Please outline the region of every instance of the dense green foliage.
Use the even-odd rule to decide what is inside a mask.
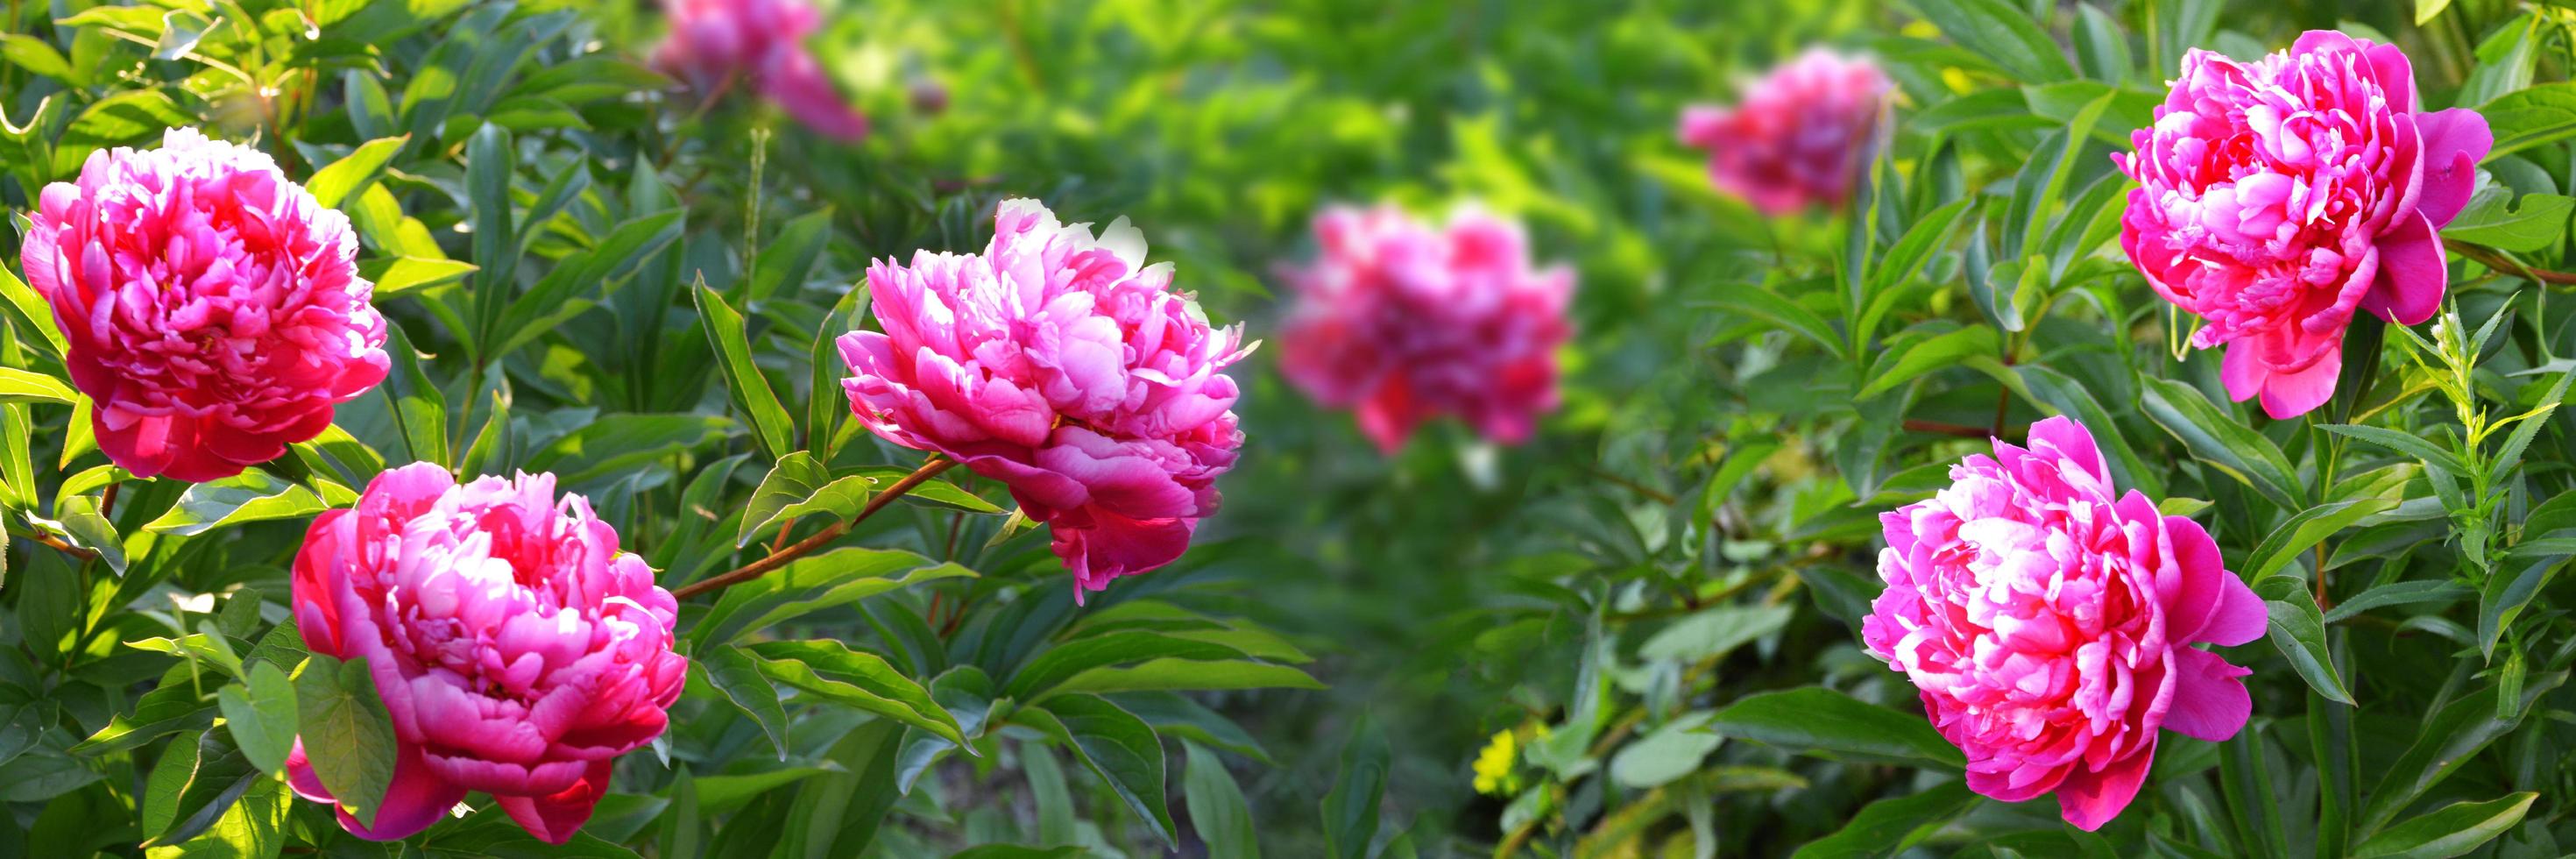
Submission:
[[[1393,200],[1425,212],[1468,198],[1525,221],[1538,255],[1580,271],[1566,404],[1529,445],[1500,449],[1439,423],[1389,457],[1283,383],[1268,352],[1239,365],[1246,450],[1189,555],[1076,604],[1060,564],[997,485],[953,471],[772,578],[685,603],[679,626],[692,677],[664,740],[619,762],[617,787],[566,855],[730,856],[1115,855],[1655,855],[2557,855],[2576,846],[2568,560],[2576,550],[2576,430],[2562,411],[2576,349],[2576,245],[2576,16],[2552,6],[2469,0],[2384,4],[1947,0],[1877,3],[852,0],[812,43],[876,128],[855,147],[824,142],[750,99],[701,104],[641,63],[662,26],[644,5],[458,0],[96,4],[33,0],[0,19],[0,248],[15,249],[38,193],[100,147],[149,144],[179,125],[254,145],[356,223],[379,305],[400,331],[394,376],[282,461],[212,485],[132,479],[99,456],[43,302],[0,265],[0,497],[10,538],[0,603],[0,856],[550,855],[490,807],[438,825],[400,850],[353,839],[276,777],[285,736],[367,753],[390,744],[361,676],[314,669],[287,621],[288,566],[310,520],[390,465],[434,461],[466,475],[553,470],[677,588],[827,528],[923,460],[852,423],[829,338],[863,325],[867,260],[982,247],[997,200],[1034,195],[1073,222],[1130,217],[1211,316],[1268,337],[1282,311],[1275,267],[1313,252],[1306,221],[1321,204]],[[2167,734],[2139,802],[2097,835],[2064,826],[2051,800],[2006,805],[1970,794],[1903,678],[1860,650],[1883,511],[1929,495],[1957,459],[2058,413],[2091,426],[2118,480],[2201,522],[2271,611],[2270,636],[2225,653],[2253,670],[2254,723],[2224,745]],[[2356,326],[2341,396],[2308,418],[2276,422],[2224,396],[2216,352],[2176,353],[2184,329],[2116,245],[2128,182],[2113,167],[2190,45],[2247,58],[2336,26],[2406,47],[2428,105],[2478,107],[2497,131],[2490,186],[2452,228],[2452,289],[2437,326]],[[1818,41],[1874,52],[1903,91],[1863,195],[1842,211],[1771,220],[1716,192],[1673,128],[1683,105],[1731,98],[1739,79]]]

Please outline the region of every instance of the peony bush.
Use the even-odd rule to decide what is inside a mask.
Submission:
[[[2576,301],[2576,18],[2546,4],[1928,0],[1767,3],[1283,3],[682,0],[652,4],[57,0],[0,12],[0,856],[790,857],[2559,856],[2575,848],[2576,644],[2562,571],[2576,554]]]

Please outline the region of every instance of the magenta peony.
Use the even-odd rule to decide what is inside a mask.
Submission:
[[[1745,87],[1740,103],[1731,109],[1697,106],[1685,110],[1679,127],[1683,144],[1709,151],[1711,180],[1721,189],[1741,197],[1767,215],[1788,215],[1810,206],[1838,208],[1845,203],[1878,135],[1894,85],[1869,58],[1843,56],[1822,48],[1812,48]]]
[[[1314,221],[1320,256],[1311,267],[1286,272],[1299,300],[1283,329],[1283,370],[1291,381],[1328,407],[1355,408],[1361,428],[1384,452],[1396,451],[1419,423],[1438,414],[1456,416],[1495,441],[1514,444],[1530,436],[1538,418],[1558,405],[1556,349],[1571,335],[1566,310],[1576,280],[1570,268],[1533,269],[1523,235],[1518,226],[1471,208],[1459,211],[1444,228],[1418,222],[1390,205],[1368,210],[1330,208]]]
[[[1231,407],[1239,391],[1223,370],[1248,352],[1237,328],[1213,329],[1190,298],[1170,290],[1171,265],[1143,266],[1145,242],[1121,219],[1095,240],[1086,225],[1060,226],[1050,211],[1034,200],[1010,200],[1000,205],[993,241],[981,255],[917,253],[910,268],[882,259],[868,270],[873,312],[884,332],[850,332],[837,342],[855,376],[844,381],[855,415],[876,434],[901,446],[948,454],[977,473],[1006,484],[1026,515],[1051,527],[1054,549],[1077,579],[1077,598],[1119,576],[1147,572],[1180,556],[1199,521],[1219,506],[1214,480],[1233,465],[1241,439]]]
[[[661,0],[671,27],[669,36],[652,54],[655,66],[684,80],[711,99],[737,84],[757,87],[760,93],[817,133],[847,142],[866,136],[869,122],[844,99],[803,42],[818,26],[818,11],[808,0]]]
[[[91,152],[76,183],[54,183],[43,189],[21,252],[27,283],[50,303],[68,346],[65,361],[73,385],[95,402],[93,425],[100,448],[111,461],[135,474],[198,482],[222,479],[282,455],[289,444],[313,439],[331,424],[335,407],[380,383],[388,371],[385,319],[369,304],[373,286],[354,269],[356,242],[347,219],[286,178],[268,155],[184,129],[169,129],[158,150],[117,149]]]
[[[1973,455],[1950,471],[1954,483],[1934,497],[1881,515],[1888,546],[1879,557],[1879,573],[1887,584],[1861,628],[1868,649],[1914,683],[1934,727],[1967,755],[1967,785],[1994,799],[2021,802],[2055,790],[2068,823],[2092,831],[2118,815],[2135,796],[2151,765],[2160,727],[2214,742],[2232,737],[2250,716],[2250,697],[2239,678],[2249,672],[2194,644],[2240,645],[2264,633],[2266,610],[2250,589],[2225,567],[2213,540],[2190,518],[2160,515],[2154,502],[2134,490],[2116,499],[2103,459],[2086,429],[2063,416],[2033,425],[2028,449],[1996,441],[1996,456]]]
[[[677,603],[638,556],[618,552],[618,536],[579,495],[556,498],[552,474],[488,477],[460,486],[439,466],[421,463],[386,471],[371,482],[354,508],[325,511],[313,522],[293,568],[292,597],[299,630],[311,651],[346,660],[364,657],[392,720],[401,750],[389,793],[370,828],[341,811],[342,827],[366,839],[397,840],[431,825],[472,789],[490,793],[514,820],[538,838],[560,845],[572,837],[608,789],[613,759],[650,741],[666,728],[666,710],[681,693],[688,663],[672,649]],[[291,786],[310,800],[332,802],[298,742],[288,761]]]
[[[2409,60],[2400,49],[2329,31],[2310,31],[2288,51],[2246,64],[2209,51],[2191,50],[2153,126],[2134,132],[2135,154],[2113,156],[2122,170],[2138,181],[2124,216],[2123,247],[2159,295],[2207,321],[2190,339],[2199,349],[2227,344],[2221,375],[2234,400],[2256,398],[2274,419],[2301,415],[2332,398],[2339,372],[2342,338],[2356,307],[2402,325],[2422,322],[2437,311],[2447,284],[2447,265],[2438,233],[2467,203],[2492,140],[2485,118],[2467,109],[2420,112]]]

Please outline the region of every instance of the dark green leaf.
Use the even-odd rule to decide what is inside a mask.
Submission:
[[[325,788],[362,823],[371,824],[392,780],[398,749],[389,713],[380,698],[364,657],[343,662],[325,654],[314,653],[296,676],[294,684],[299,713],[298,730],[313,770]]]
[[[1744,697],[1715,714],[1709,728],[1721,735],[1760,742],[1792,751],[1839,759],[1956,769],[1964,766],[1964,756],[1937,733],[1922,717],[1862,702],[1840,692],[1813,686]]]

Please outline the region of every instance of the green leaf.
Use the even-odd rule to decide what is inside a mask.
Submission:
[[[31,35],[15,33],[0,33],[0,58],[39,76],[46,77],[77,86],[86,83],[86,76],[77,74],[69,62],[50,43]]]
[[[1790,605],[1751,605],[1721,604],[1673,622],[1647,639],[1638,649],[1639,658],[1678,661],[1691,664],[1723,656],[1741,646],[1777,632],[1791,620],[1795,612]]]
[[[65,383],[52,377],[26,370],[9,367],[0,367],[0,402],[69,405],[79,400],[80,395]]]
[[[773,458],[782,458],[795,450],[792,419],[754,362],[744,318],[725,302],[724,298],[706,285],[702,275],[693,288],[703,325],[719,357],[719,367],[733,396],[734,404],[748,417],[756,438]]]
[[[1271,688],[1322,689],[1324,685],[1296,667],[1246,660],[1205,660],[1175,657],[1150,659],[1130,667],[1112,666],[1089,669],[1047,690],[1034,694],[1030,700],[1068,692],[1098,693],[1175,690],[1196,691]]]
[[[1083,763],[1101,777],[1123,801],[1141,816],[1168,845],[1178,846],[1177,827],[1168,812],[1164,755],[1157,735],[1144,721],[1099,696],[1080,694],[1055,697],[1041,705],[1015,711],[1013,720],[1043,732],[1069,747]]]
[[[293,679],[298,710],[298,732],[313,770],[326,789],[362,824],[371,825],[391,783],[399,751],[390,716],[377,691],[364,657],[344,662],[322,653],[313,653]]]
[[[1914,6],[1951,39],[1990,60],[2019,80],[2034,82],[2059,81],[2076,77],[2076,73],[2060,52],[2056,42],[2024,12],[2001,0],[1915,0]]]
[[[2306,507],[2303,488],[2282,452],[2271,441],[2219,409],[2197,389],[2177,381],[2146,376],[2141,379],[2142,406],[2152,420],[2184,444],[2197,459],[2222,470],[2278,504],[2294,509]]]
[[[1937,733],[1922,717],[1866,703],[1834,690],[1811,686],[1743,697],[1713,716],[1709,728],[1720,735],[1755,741],[1789,750],[1833,759],[1882,762],[1956,770],[1964,766],[1964,756]]]
[[[692,638],[702,645],[728,643],[743,635],[818,610],[843,605],[884,592],[922,582],[977,575],[972,571],[952,563],[939,563],[907,551],[850,546],[797,559],[781,569],[727,589],[714,607],[691,629]]]
[[[2341,601],[2322,615],[2325,623],[2335,623],[2377,608],[2437,602],[2453,602],[2473,596],[2475,592],[2460,584],[2446,579],[2396,582],[2371,588],[2358,595]]]
[[[2499,687],[2486,686],[2453,701],[2427,716],[2412,745],[2381,770],[2386,774],[2366,795],[2368,799],[2355,831],[2364,834],[2377,832],[2414,801],[2472,759],[2488,745],[2516,728],[2532,703],[2564,683],[2569,675],[2565,670],[2529,676],[2511,718],[2499,716]]]
[[[777,691],[751,657],[731,644],[699,648],[694,654],[700,676],[753,719],[761,728],[783,762],[788,756],[790,722],[779,701]]]
[[[955,718],[932,699],[925,689],[874,654],[855,651],[835,640],[761,642],[746,647],[760,672],[772,680],[811,694],[817,699],[882,715],[926,730],[963,746],[965,742]]]
[[[380,177],[389,162],[409,140],[409,134],[371,140],[359,146],[348,155],[315,171],[304,185],[322,207],[336,209],[345,200],[363,191]]]
[[[1361,714],[1341,754],[1333,786],[1321,804],[1329,855],[1335,859],[1366,859],[1380,823],[1380,807],[1389,774],[1391,746],[1374,718]]]
[[[35,342],[29,338],[40,338],[52,355],[60,356],[67,350],[66,340],[55,320],[50,303],[5,266],[0,264],[0,310],[5,312],[13,328],[19,329],[21,342]]]
[[[792,295],[795,288],[802,286],[820,257],[829,240],[832,209],[826,206],[793,219],[761,249],[744,287],[742,301],[746,306],[763,302],[785,290]]]
[[[492,339],[499,344],[488,354],[496,356],[512,352],[609,299],[649,262],[679,238],[685,227],[684,212],[674,210],[638,216],[618,226],[596,246],[559,261],[537,284],[499,313]],[[586,297],[583,291],[595,288],[599,291]]]
[[[510,188],[517,157],[509,133],[497,124],[483,123],[469,140],[466,151],[466,186],[473,262],[481,267],[469,292],[472,303],[472,328],[480,361],[489,362],[508,351],[496,346],[504,339],[501,324],[512,293],[516,292],[514,275],[518,257]]]
[[[1767,322],[1787,331],[1806,337],[1837,356],[1843,353],[1841,338],[1824,319],[1813,312],[1758,285],[1747,283],[1723,283],[1714,287],[1704,300],[1713,308]]]
[[[236,745],[251,762],[263,772],[279,773],[295,739],[300,714],[294,687],[285,673],[272,663],[260,662],[251,667],[245,684],[227,685],[218,691],[219,705]]]
[[[1068,680],[1097,668],[1161,658],[1216,661],[1242,659],[1246,655],[1234,647],[1141,630],[1130,630],[1092,636],[1061,644],[1038,655],[1012,675],[1005,685],[1004,697],[1031,702]]]
[[[1916,341],[1899,352],[1892,353],[1875,363],[1871,370],[1871,379],[1855,396],[1864,399],[1874,397],[1930,372],[1960,366],[1965,359],[1973,356],[1998,354],[1996,330],[1983,326],[1961,328]]]
[[[2061,414],[2074,418],[2090,432],[2103,452],[2110,455],[2109,466],[2117,484],[2163,499],[2158,508],[2167,515],[2190,515],[2198,510],[2166,509],[2165,504],[2191,500],[2165,497],[2159,469],[2151,469],[2132,448],[2119,424],[2084,385],[2063,373],[2039,364],[2024,364],[2014,367],[2035,399]]]
[[[982,514],[998,515],[1007,512],[996,505],[943,480],[928,480],[917,485],[903,496],[903,502],[908,503]],[[889,485],[899,482],[913,470],[884,465],[856,468],[855,473],[870,478],[879,485]]]
[[[1968,789],[1964,781],[1946,781],[1936,786],[1907,796],[1877,800],[1862,808],[1851,820],[1833,834],[1800,847],[1792,859],[1823,859],[1827,857],[1889,856],[1903,853],[1984,801]]]
[[[2258,583],[2278,573],[2303,553],[2362,519],[2397,507],[2401,499],[2389,498],[2365,498],[2321,504],[2303,511],[2272,530],[2253,554],[2250,572],[2245,577],[2249,581]]]
[[[818,513],[829,514],[835,522],[851,519],[864,507],[875,480],[863,474],[837,478],[810,452],[794,451],[782,455],[761,482],[745,508],[735,546],[747,546],[794,518]]]
[[[596,479],[620,474],[637,465],[659,460],[673,454],[711,444],[726,435],[733,422],[723,417],[691,414],[648,414],[624,413],[605,415],[546,446],[530,457],[523,469],[531,472],[554,471],[564,486],[574,486]]]
[[[360,265],[361,274],[375,284],[373,295],[378,301],[406,292],[459,281],[478,270],[473,264],[456,260],[395,255],[366,261]]]
[[[2335,667],[2324,636],[2324,621],[2315,601],[2308,593],[2306,582],[2289,578],[2274,578],[2256,582],[2256,592],[2264,597],[2269,620],[2268,629],[2271,641],[2315,692],[2330,700],[2349,706],[2355,702]]]
[[[2514,190],[2500,185],[2491,185],[2478,192],[2452,222],[2440,230],[2443,238],[2520,252],[2540,251],[2554,246],[2565,238],[2572,214],[2576,214],[2576,198],[2552,194],[2536,193],[2522,196],[2516,208]]]
[[[249,522],[307,517],[329,508],[311,489],[255,468],[229,478],[190,486],[171,509],[145,527],[149,531],[191,537],[221,527]]]
[[[2117,85],[2126,80],[2133,68],[2124,29],[2110,14],[2091,4],[2079,4],[2074,44],[2079,63],[2088,77]]]
[[[294,799],[284,782],[253,773],[234,782],[235,800],[219,805],[221,813],[200,832],[176,844],[158,844],[145,848],[146,859],[248,859],[278,856],[287,840],[287,826]]]
[[[95,757],[135,748],[172,733],[204,728],[211,724],[216,709],[211,703],[201,700],[197,680],[186,663],[181,663],[164,672],[160,685],[140,697],[132,714],[118,713],[111,717],[108,725],[67,750],[69,754],[86,757]]]
[[[1612,779],[1626,788],[1641,790],[1656,788],[1698,771],[1703,760],[1724,742],[1724,737],[1703,730],[1713,713],[1699,711],[1676,717],[1624,747],[1611,759],[1609,771]]]
[[[2490,123],[2495,142],[2486,159],[2490,162],[2521,150],[2552,143],[2576,135],[2576,82],[2559,82],[2536,85],[2502,95],[2476,108]]]
[[[2389,828],[2361,844],[2353,855],[2359,859],[2391,857],[2398,859],[2446,859],[2471,852],[2519,824],[2538,795],[2534,792],[2521,792],[2484,802],[2457,802]]]
[[[1186,762],[1184,796],[1192,825],[1210,856],[1237,857],[1258,859],[1259,853],[1255,827],[1246,801],[1239,787],[1218,756],[1195,743],[1183,741]]]

